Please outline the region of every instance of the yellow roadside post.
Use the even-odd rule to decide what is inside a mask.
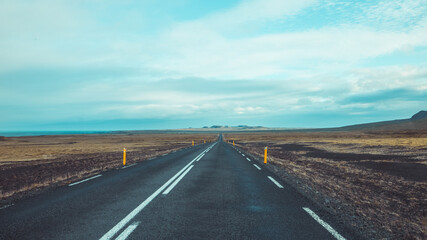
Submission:
[[[206,140],[204,140],[204,143],[206,143]]]
[[[123,165],[126,165],[126,148],[124,148],[123,151]]]
[[[264,164],[267,164],[267,147],[265,147],[264,156]]]
[[[194,146],[194,139],[192,142],[192,146]]]
[[[235,146],[234,139],[233,141],[233,146]]]

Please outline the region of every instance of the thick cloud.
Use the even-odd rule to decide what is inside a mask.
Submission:
[[[282,1],[275,0],[229,1],[204,4],[199,1],[106,1],[100,2],[35,0],[31,1],[3,1],[0,11],[0,108],[0,130],[10,130],[46,128],[66,129],[73,125],[75,129],[86,126],[96,129],[96,123],[106,121],[102,128],[117,128],[130,120],[129,126],[138,127],[133,121],[140,118],[146,128],[169,128],[217,124],[246,124],[291,127],[309,127],[341,125],[359,121],[382,120],[387,117],[399,118],[408,117],[426,104],[427,61],[424,57],[427,47],[427,27],[426,6],[419,0],[347,2],[326,0]],[[301,121],[306,117],[312,120]]]

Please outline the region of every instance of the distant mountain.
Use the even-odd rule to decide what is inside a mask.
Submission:
[[[423,119],[427,119],[427,111],[421,111],[411,117],[410,120],[416,120]]]
[[[244,125],[230,126],[224,125],[226,126],[220,125],[213,125],[209,127],[205,126],[201,128],[193,128],[181,129],[177,129],[175,130],[182,131],[188,131],[195,132],[200,131],[204,132],[208,131],[215,132],[222,131],[226,132],[239,131],[260,131],[273,130],[277,130],[275,129],[269,128],[261,126],[252,126]]]
[[[332,130],[376,130],[383,131],[406,130],[427,130],[427,111],[420,111],[408,119],[404,119],[388,121],[384,121],[371,123],[352,125],[331,129]]]
[[[427,130],[427,111],[420,111],[408,119],[403,119],[360,124],[331,128],[314,128],[308,129],[300,128],[302,129],[282,128],[269,128],[261,126],[250,126],[244,125],[230,126],[214,125],[209,127],[205,125],[203,128],[181,129],[176,129],[179,131],[204,132],[208,131],[215,132],[221,131],[222,132],[247,131],[294,131],[303,132],[308,131],[312,132],[323,131],[384,131],[417,130]]]
[[[288,131],[306,132],[341,131],[391,131],[410,130],[414,131],[423,130],[423,131],[427,130],[427,111],[420,111],[408,119],[404,119],[361,124],[332,128],[314,128],[306,129],[302,128],[298,129],[294,128],[271,128],[260,126],[237,125],[237,126],[218,125],[206,126],[199,128],[172,129],[168,130],[145,130],[123,131],[116,131],[112,133],[130,134],[153,133],[164,133],[187,132],[227,132],[255,132]]]

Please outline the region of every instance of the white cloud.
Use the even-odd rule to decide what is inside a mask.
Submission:
[[[280,0],[251,0],[253,1],[244,0],[234,8],[214,14],[200,20],[186,24],[194,25],[196,26],[201,24],[208,28],[213,29],[216,31],[231,34],[230,30],[236,32],[245,32],[248,28],[252,30],[252,29],[268,22],[281,20],[296,14],[301,10],[312,5],[318,1],[316,0],[286,1]],[[247,28],[242,31],[242,28]]]
[[[83,62],[85,58],[76,58],[76,44],[82,47],[82,33],[87,33],[93,23],[83,10],[71,4],[67,1],[10,1],[6,0],[2,2],[0,10],[0,71],[30,67],[51,65],[60,62],[66,65],[76,64],[79,60]],[[89,43],[85,51],[93,52]]]
[[[394,66],[390,67],[362,68],[353,70],[347,74],[347,79],[351,87],[351,93],[365,93],[398,88],[421,89],[427,85],[427,66]]]
[[[425,60],[419,60],[407,65],[387,66],[375,58],[403,54],[410,56],[417,48],[427,48],[427,21],[425,1],[406,0],[384,1],[376,3],[355,3],[361,11],[354,12],[350,20],[342,22],[329,22],[320,27],[302,27],[291,32],[286,29],[288,19],[297,19],[300,13],[324,15],[319,5],[326,4],[337,11],[353,6],[347,1],[311,1],[255,0],[241,2],[233,8],[190,21],[176,22],[149,34],[135,28],[123,29],[116,26],[123,26],[132,21],[125,19],[110,28],[97,13],[85,8],[82,2],[56,1],[5,1],[5,7],[0,8],[0,73],[20,69],[84,69],[128,68],[135,72],[127,74],[110,75],[95,79],[82,71],[81,82],[61,91],[34,93],[32,99],[16,89],[0,88],[0,98],[3,102],[13,99],[22,104],[87,104],[94,114],[107,115],[111,113],[128,117],[176,117],[199,114],[252,116],[258,112],[274,114],[324,109],[358,108],[368,109],[373,106],[369,103],[340,106],[336,101],[344,95],[398,88],[405,88],[425,90],[427,70]],[[188,85],[188,90],[163,87],[190,78],[195,82],[206,82],[206,87]],[[235,87],[237,81],[255,85],[259,90]],[[263,30],[271,25],[279,26],[282,31],[268,32]],[[231,90],[225,93],[226,88],[214,89],[218,82],[229,85]],[[373,60],[379,67],[364,67],[364,60]],[[58,77],[55,81],[66,81]]]
[[[4,34],[0,39],[1,53],[0,70],[23,67],[54,66],[115,66],[140,68],[157,74],[149,74],[148,79],[167,77],[175,78],[192,76],[205,78],[228,79],[286,78],[320,74],[331,71],[342,71],[354,66],[361,60],[401,51],[406,51],[421,46],[427,46],[427,17],[420,19],[425,11],[425,7],[420,6],[420,1],[391,1],[387,3],[381,2],[373,6],[364,6],[365,12],[359,14],[361,19],[367,15],[380,19],[389,15],[376,13],[381,9],[394,14],[400,14],[396,21],[404,21],[406,15],[415,21],[403,29],[378,29],[369,22],[359,22],[343,25],[337,24],[321,28],[271,34],[263,34],[262,27],[272,24],[287,24],[279,21],[297,15],[301,10],[317,11],[316,6],[325,2],[309,0],[301,1],[255,0],[242,2],[233,8],[212,14],[196,20],[176,23],[165,29],[158,35],[147,36],[143,34],[125,34],[120,38],[122,32],[112,32],[99,23],[98,15],[87,11],[65,1],[45,1],[22,4],[11,1],[0,12],[4,19],[0,25],[0,31],[13,34]],[[406,10],[394,12],[396,4]],[[35,35],[38,40],[30,41]],[[240,32],[249,31],[249,35]]]
[[[364,14],[360,16],[358,20],[362,23],[380,27],[385,28],[400,30],[410,27],[421,18],[426,17],[427,5],[425,0],[395,0],[393,1],[381,1],[376,4],[375,5],[363,8]]]
[[[198,34],[193,38],[193,28],[175,30],[166,36],[159,45],[166,51],[172,54],[167,58],[158,59],[150,66],[169,71],[180,72],[184,75],[191,75],[203,77],[232,78],[255,78],[282,75],[286,76],[298,69],[302,72],[328,70],[328,65],[352,64],[361,60],[405,50],[419,46],[427,46],[427,28],[422,30],[416,29],[409,33],[393,32],[379,32],[364,26],[341,26],[296,33],[289,33],[273,34],[250,38],[228,40],[218,34],[211,33],[205,34]]]
[[[267,111],[263,108],[258,106],[254,107],[253,106],[250,106],[246,107],[238,107],[233,110],[238,114],[258,114],[266,112]]]
[[[341,24],[339,23],[315,29],[301,29],[301,31],[270,34],[259,33],[259,27],[272,24],[276,21],[297,13],[302,10],[316,11],[316,1],[244,1],[243,3],[230,10],[189,22],[182,22],[172,26],[169,30],[160,35],[156,42],[150,45],[150,51],[167,53],[167,57],[154,58],[150,61],[149,66],[162,71],[172,71],[175,75],[223,78],[228,79],[269,78],[286,77],[305,74],[317,74],[329,71],[341,71],[353,67],[362,60],[399,52],[407,52],[414,48],[427,46],[427,17],[422,18],[425,13],[425,7],[420,6],[420,1],[394,1],[392,5],[381,2],[373,6],[361,6],[366,11],[359,14],[359,19],[372,19],[363,21],[359,20],[352,23]],[[393,9],[399,4],[404,7],[405,11],[398,11],[400,15],[396,20],[391,15],[375,13],[381,9]],[[395,23],[402,23],[398,29],[383,27],[380,23],[384,17],[393,19]],[[413,20],[408,26],[402,25],[403,21],[407,21],[407,17]],[[257,34],[241,34],[248,29],[252,32],[258,30]],[[229,31],[235,32],[240,37],[234,37]],[[375,15],[375,25],[371,22]]]

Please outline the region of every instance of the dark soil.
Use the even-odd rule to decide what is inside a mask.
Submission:
[[[303,144],[281,144],[272,146],[276,149],[271,153],[276,157],[281,158],[286,157],[292,159],[292,160],[298,158],[289,151],[306,151],[305,155],[306,157],[321,158],[337,161],[348,161],[374,170],[387,172],[387,173],[410,180],[419,181],[427,181],[427,165],[418,163],[415,162],[418,161],[413,158],[416,155],[397,155],[375,154],[370,154],[364,153],[360,154],[350,153],[343,153],[331,152],[307,146]]]
[[[426,239],[427,213],[427,191],[425,183],[427,182],[427,166],[421,162],[425,157],[424,148],[412,149],[403,147],[375,146],[360,147],[353,144],[335,144],[341,147],[348,148],[348,153],[328,151],[314,147],[321,145],[323,149],[326,143],[313,142],[281,144],[273,142],[254,141],[248,142],[240,141],[238,147],[247,151],[262,160],[264,147],[268,146],[268,155],[275,158],[266,166],[276,173],[285,181],[291,183],[316,202],[348,224],[353,226],[369,239]],[[297,166],[306,174],[294,175],[293,166]],[[380,154],[368,153],[368,149],[372,149]],[[352,153],[358,151],[362,153]]]
[[[392,175],[402,177],[409,180],[418,181],[427,181],[427,165],[418,163],[396,162],[381,162],[370,161],[366,162],[360,162],[356,164],[378,171],[383,171],[388,173]]]
[[[122,165],[123,152],[104,152],[106,153],[84,154],[76,154],[64,155],[56,159],[23,161],[15,162],[6,162],[0,166],[0,205],[6,204],[20,198],[25,197],[39,191],[42,189],[59,185],[64,185],[110,169],[120,168]],[[142,148],[127,152],[127,163],[130,164],[148,159],[155,156],[186,146],[187,145],[175,144],[173,145],[159,146],[148,148]]]

